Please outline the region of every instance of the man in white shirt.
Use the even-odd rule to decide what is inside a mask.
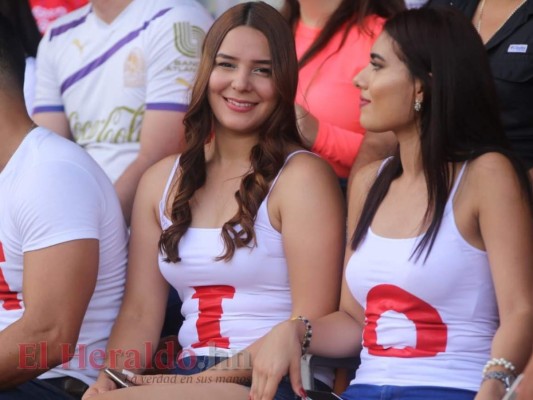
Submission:
[[[193,0],[92,0],[89,4],[55,21],[48,30],[41,42],[37,58],[37,83],[34,116],[36,122],[66,137],[70,137],[86,149],[104,170],[113,182],[118,195],[125,218],[129,222],[134,195],[140,177],[149,166],[168,155],[182,151],[184,145],[182,120],[189,103],[189,90],[196,74],[203,38],[213,19],[200,4]]]
[[[86,152],[75,144],[46,129],[36,126],[27,114],[23,94],[24,68],[24,53],[17,37],[10,28],[7,20],[0,16],[0,170],[0,400],[33,400],[80,398],[84,389],[93,382],[102,364],[107,341],[123,297],[127,251],[127,230],[114,188],[102,170]]]

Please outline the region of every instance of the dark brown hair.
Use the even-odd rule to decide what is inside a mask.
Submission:
[[[389,18],[396,13],[405,9],[405,4],[404,0],[343,0],[336,10],[329,18],[321,32],[306,52],[301,57],[299,61],[299,67],[301,68],[305,65],[318,53],[322,50],[336,33],[343,29],[343,36],[337,51],[343,46],[348,35],[353,26],[357,26],[364,30],[366,28],[364,23],[367,16],[374,14],[384,18]],[[282,12],[294,29],[300,16],[300,8],[298,0],[286,0]]]
[[[27,56],[36,57],[38,46],[41,36],[34,18],[29,4],[29,0],[0,0],[0,13],[7,17],[12,25],[23,46]]]
[[[208,32],[202,47],[202,55],[196,80],[193,86],[190,105],[184,119],[187,146],[180,158],[179,167],[173,181],[178,182],[170,214],[172,225],[162,233],[159,243],[160,251],[166,254],[168,262],[180,262],[178,244],[190,225],[192,218],[189,203],[195,192],[206,183],[206,164],[204,147],[211,137],[214,117],[207,96],[208,82],[215,63],[216,54],[228,32],[237,27],[246,26],[256,29],[266,37],[271,51],[272,77],[278,97],[276,108],[259,129],[259,140],[250,153],[251,168],[249,173],[243,177],[239,189],[234,195],[238,204],[238,212],[222,226],[222,235],[226,251],[217,260],[231,260],[236,248],[248,246],[255,243],[254,223],[258,209],[268,192],[270,184],[282,167],[290,145],[303,146],[297,129],[294,105],[298,75],[297,59],[291,29],[287,22],[276,9],[262,2],[249,2],[232,7],[219,17]]]
[[[23,96],[23,92],[25,69],[25,55],[23,47],[17,33],[8,19],[4,15],[0,14],[0,90],[10,90],[10,95]]]

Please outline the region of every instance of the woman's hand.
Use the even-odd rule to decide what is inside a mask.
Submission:
[[[96,382],[87,389],[82,398],[82,400],[86,400],[94,396],[108,392],[117,389],[116,384],[108,377],[104,373],[100,373],[98,377]]]
[[[149,385],[160,384],[169,384],[190,383],[194,383],[194,375],[186,375],[164,374],[146,375],[132,374],[128,374],[128,381],[137,386]]]
[[[504,396],[506,391],[503,382],[496,379],[490,379],[483,382],[478,393],[477,394],[474,400],[501,400]]]
[[[278,387],[279,383],[284,376],[289,372],[292,387],[295,393],[305,398],[305,394],[301,381],[300,363],[301,355],[301,344],[300,337],[304,334],[299,332],[305,326],[298,320],[284,322],[276,326],[263,338],[263,342],[253,361],[252,384],[250,394],[250,398],[254,400],[269,400],[273,399]]]

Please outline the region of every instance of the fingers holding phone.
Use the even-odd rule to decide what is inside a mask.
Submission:
[[[107,375],[101,372],[98,377],[96,382],[90,386],[84,394],[81,400],[86,400],[97,395],[105,393],[117,389],[118,385]]]
[[[129,377],[124,373],[117,370],[112,369],[108,368],[104,368],[104,373],[116,384],[118,388],[122,388],[135,386],[135,384],[128,379]]]

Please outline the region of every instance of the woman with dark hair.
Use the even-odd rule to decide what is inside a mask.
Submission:
[[[501,399],[507,387],[525,366],[533,339],[533,241],[532,198],[526,172],[508,147],[500,122],[487,57],[479,36],[466,18],[454,10],[418,9],[400,13],[385,24],[384,31],[373,46],[370,64],[354,79],[362,93],[361,123],[371,131],[394,131],[400,146],[391,158],[364,167],[355,177],[349,199],[348,228],[353,235],[346,252],[346,264],[339,312],[303,324],[290,321],[279,325],[266,337],[254,363],[252,394],[254,400],[271,398],[272,389],[289,367],[294,388],[300,387],[298,362],[302,350],[325,356],[336,357],[360,354],[361,363],[351,384],[342,397],[346,399],[454,399]]]
[[[106,365],[113,368],[126,368],[140,374],[153,355],[142,353],[147,343],[156,343],[159,336],[169,284],[175,287],[181,298],[184,321],[179,333],[182,350],[172,373],[182,375],[197,374],[186,379],[161,379],[166,382],[250,382],[251,364],[263,337],[276,324],[303,314],[319,317],[336,309],[340,287],[344,233],[342,197],[335,175],[327,163],[303,148],[297,129],[293,104],[297,83],[297,63],[290,27],[275,9],[262,2],[251,2],[232,7],[216,21],[205,38],[200,66],[185,119],[187,147],[183,154],[167,158],[150,169],[140,183],[133,212],[127,285],[124,303],[110,338]],[[217,398],[247,398],[248,388],[227,383],[215,385],[157,385],[114,391],[115,385],[103,372],[84,398],[108,391],[101,399],[167,398],[180,395],[188,399],[204,399],[215,393]],[[277,399],[294,399],[289,381],[279,386]],[[127,354],[115,357],[117,350],[142,352],[141,361],[132,364]],[[137,375],[131,379],[137,383],[158,382],[154,377]],[[331,378],[325,373],[320,379],[330,384]]]
[[[41,37],[27,0],[0,0],[0,13],[9,19],[23,46],[26,56],[25,78],[24,89],[24,95],[27,109],[30,115],[33,109],[33,102],[35,94],[35,59],[37,52],[38,45],[40,41]]]
[[[299,62],[299,78],[296,107],[300,132],[306,146],[327,160],[340,178],[347,178],[351,167],[357,155],[366,130],[359,124],[359,113],[360,91],[352,84],[352,78],[366,65],[370,48],[382,29],[384,19],[405,8],[404,0],[286,0],[282,11],[287,17],[293,28]]]

